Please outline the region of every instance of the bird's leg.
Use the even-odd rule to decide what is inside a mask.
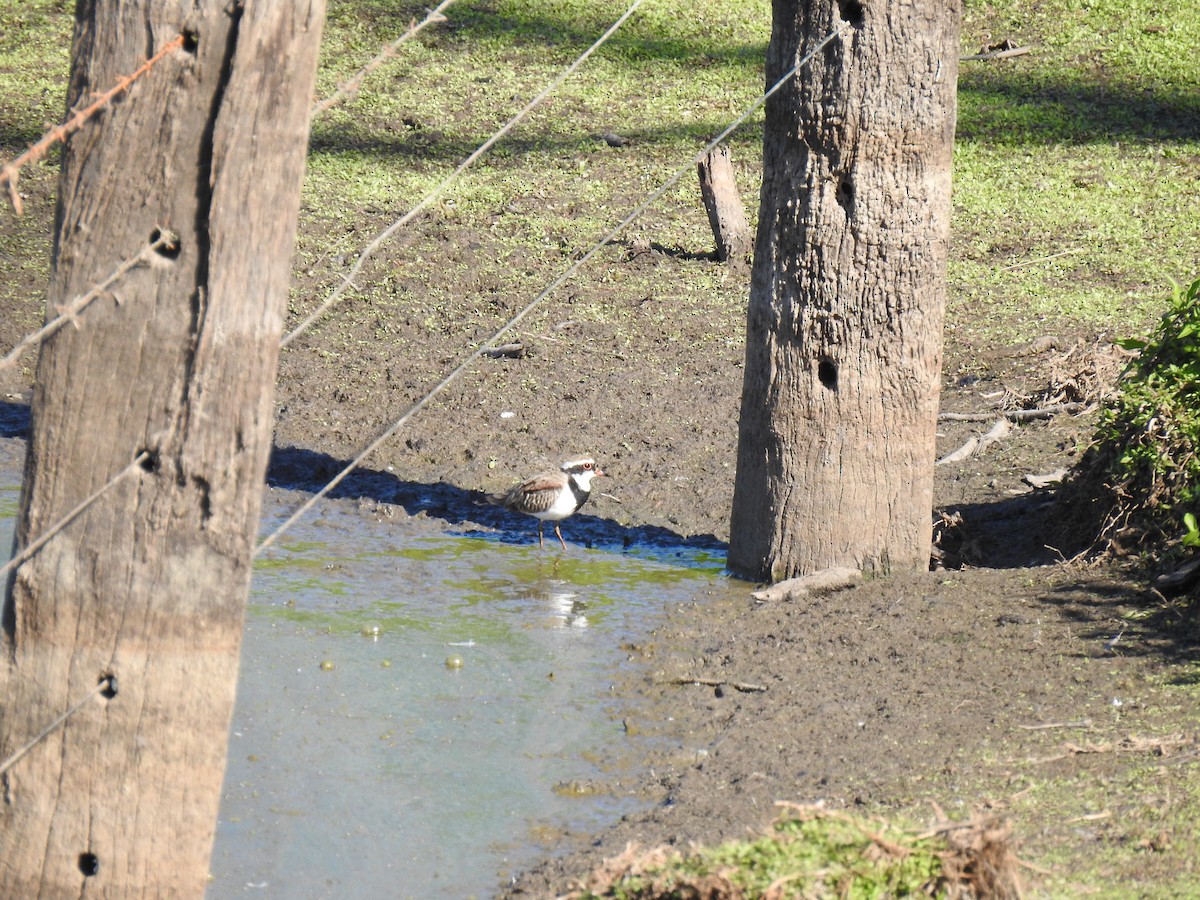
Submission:
[[[561,534],[560,527],[556,522],[555,529],[555,533],[558,537],[564,551],[567,550],[567,546]]]
[[[539,541],[539,545],[540,549],[544,550],[543,524],[540,519],[538,522]]]

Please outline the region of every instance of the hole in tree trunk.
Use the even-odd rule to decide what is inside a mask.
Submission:
[[[116,676],[110,673],[106,673],[100,677],[100,683],[106,685],[100,690],[100,694],[107,700],[113,699],[118,693]]]
[[[190,54],[195,54],[198,49],[199,37],[197,32],[193,29],[186,29],[182,33],[183,41],[182,49]]]
[[[817,373],[820,381],[826,388],[832,391],[836,391],[838,383],[838,372],[837,365],[831,360],[827,358],[820,360]]]
[[[179,236],[172,232],[156,228],[150,233],[149,244],[156,245],[155,252],[164,259],[174,260],[179,257],[181,250]]]
[[[864,8],[862,3],[857,0],[839,0],[838,4],[840,17],[846,22],[853,26],[857,27],[862,24],[864,15]]]
[[[138,456],[145,455],[146,458],[140,462],[140,468],[144,471],[151,474],[155,474],[159,471],[160,461],[158,453],[154,450],[144,449],[139,452]]]
[[[844,176],[840,181],[837,190],[837,199],[840,204],[848,213],[853,202],[854,196],[854,188],[851,176]]]
[[[80,854],[78,862],[79,868],[85,877],[91,877],[97,875],[99,871],[99,862],[98,857],[94,854],[89,852],[85,852]]]

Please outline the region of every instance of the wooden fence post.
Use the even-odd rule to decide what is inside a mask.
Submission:
[[[57,331],[43,346],[38,365],[31,436],[15,543],[26,546],[140,455],[143,461],[13,573],[5,596],[0,647],[0,759],[6,759],[81,698],[92,697],[0,776],[0,884],[6,897],[200,897],[204,892],[222,780],[251,560],[271,439],[273,385],[287,294],[324,0],[197,0],[182,5],[166,0],[78,1],[69,100],[73,106],[108,87],[180,33],[183,43],[72,137],[64,149],[48,305],[50,316],[149,244],[160,242],[151,264],[131,270],[71,326]]]

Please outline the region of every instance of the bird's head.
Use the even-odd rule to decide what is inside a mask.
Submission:
[[[604,476],[604,473],[591,457],[585,457],[562,463],[561,470],[583,488],[590,490],[591,479],[596,476]]]

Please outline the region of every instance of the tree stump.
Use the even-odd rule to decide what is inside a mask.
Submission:
[[[950,219],[960,7],[958,0],[842,0],[829,4],[776,3],[766,80],[771,85],[805,62],[766,103],[764,131],[764,179],[748,311],[744,381],[728,563],[731,570],[750,579],[776,581],[842,565],[866,571],[928,567],[931,548],[932,494]]]
[[[728,146],[721,145],[709,152],[697,164],[701,193],[715,241],[717,260],[740,266],[747,265],[751,259],[753,246],[751,235],[740,195],[736,186]]]

